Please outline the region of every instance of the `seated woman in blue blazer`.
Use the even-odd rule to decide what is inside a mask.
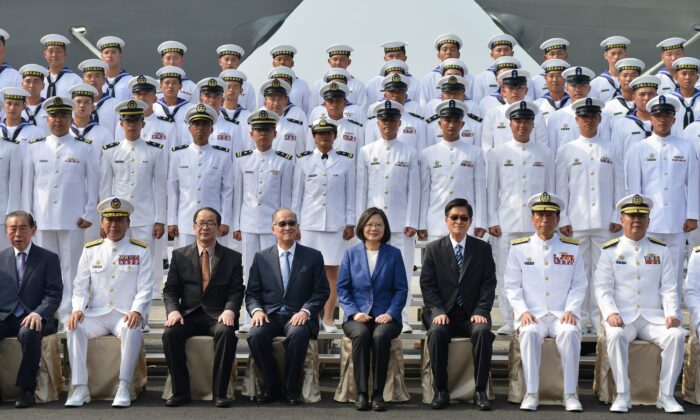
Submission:
[[[372,408],[376,411],[382,411],[386,409],[383,397],[383,391],[386,380],[392,339],[399,336],[402,326],[401,312],[405,304],[408,291],[406,273],[400,249],[388,244],[391,234],[387,217],[382,210],[372,207],[363,212],[356,226],[356,235],[363,242],[350,248],[346,251],[340,267],[337,284],[338,300],[344,312],[343,331],[352,341],[352,357],[354,368],[354,375],[358,391],[356,406],[358,410],[364,411],[370,408],[368,397],[368,380],[370,368],[370,351],[372,351],[373,369],[373,381]]]

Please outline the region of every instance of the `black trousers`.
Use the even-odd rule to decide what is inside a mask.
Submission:
[[[236,331],[236,326],[227,326],[206,314],[201,308],[200,308],[184,317],[184,324],[179,324],[165,329],[162,339],[165,356],[172,382],[172,389],[174,394],[190,394],[190,379],[187,367],[185,345],[188,338],[195,336],[214,336],[214,356],[212,390],[215,398],[222,398],[226,397],[232,369],[235,359],[237,342]]]
[[[273,338],[280,336],[286,337],[283,343],[285,348],[285,363],[284,388],[288,397],[299,397],[303,367],[306,356],[311,335],[311,323],[316,322],[312,317],[304,325],[292,326],[289,322],[293,314],[289,313],[283,314],[276,312],[267,316],[270,322],[257,327],[252,327],[248,341],[249,347],[256,364],[262,373],[264,388],[269,392],[280,392],[282,387],[277,378],[277,366],[273,354]]]
[[[22,347],[22,359],[19,369],[17,373],[16,384],[18,388],[29,390],[35,390],[37,383],[36,379],[38,374],[41,356],[42,340],[44,333],[49,336],[46,326],[46,322],[42,321],[42,331],[37,331],[29,329],[21,325],[21,321],[26,317],[26,314],[18,318],[11,314],[4,321],[0,321],[0,339],[11,337],[17,337]]]
[[[368,393],[368,383],[370,368],[370,353],[371,353],[373,380],[373,393],[382,393],[386,382],[392,339],[398,337],[401,332],[401,326],[395,319],[386,324],[376,324],[373,319],[365,323],[349,320],[343,324],[344,334],[352,340],[352,358],[354,370],[354,376],[358,392],[363,393]]]
[[[447,364],[449,351],[448,346],[453,337],[466,337],[471,338],[476,390],[485,390],[487,383],[490,369],[492,354],[492,347],[495,336],[491,331],[491,323],[481,324],[471,323],[470,318],[461,307],[456,306],[448,315],[450,321],[448,325],[438,325],[431,322],[427,335],[427,341],[432,372],[437,390],[447,390]]]

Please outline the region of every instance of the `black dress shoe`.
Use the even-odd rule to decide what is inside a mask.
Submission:
[[[491,411],[491,404],[485,391],[477,390],[474,395],[474,402],[477,409],[481,411]]]
[[[257,396],[256,401],[259,404],[268,404],[276,401],[279,399],[280,393],[278,392],[265,390],[261,394]]]
[[[449,404],[449,392],[446,390],[438,390],[435,394],[433,399],[431,403],[431,409],[442,409],[446,408]]]
[[[386,411],[386,405],[382,395],[380,394],[374,394],[372,398],[372,407],[373,411],[377,412],[381,412]]]
[[[302,404],[303,402],[300,397],[296,396],[287,396],[287,401],[288,405],[293,406],[297,406]]]
[[[231,406],[233,401],[232,400],[225,397],[218,397],[216,398],[215,399],[215,407],[222,408],[227,408]]]
[[[21,392],[15,403],[15,408],[27,408],[33,406],[35,403],[35,391],[33,390],[26,389],[21,391]]]
[[[360,411],[368,411],[370,408],[369,398],[367,393],[359,393],[355,404],[355,408]]]
[[[173,394],[166,402],[166,406],[171,407],[178,407],[188,403],[191,401],[191,395],[188,393],[181,393],[177,394]]]

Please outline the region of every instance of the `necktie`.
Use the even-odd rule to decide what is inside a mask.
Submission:
[[[201,273],[203,290],[206,290],[208,286],[210,278],[210,265],[209,254],[206,248],[201,255]]]
[[[17,261],[17,269],[18,283],[18,287],[21,287],[23,277],[25,270],[26,256],[26,252],[19,252],[19,258]],[[21,304],[19,301],[13,313],[16,318],[21,317],[25,312]]]
[[[461,272],[461,271],[463,260],[462,246],[463,245],[459,244],[455,247],[455,256],[458,273],[458,277]],[[458,290],[457,300],[456,302],[458,306],[463,306],[463,299],[461,295]]]
[[[321,157],[323,159],[321,160],[326,160],[328,159],[328,155],[327,153],[323,153]]]
[[[289,258],[291,253],[288,250],[283,253],[284,258],[284,262],[282,265],[282,275],[283,285],[284,291],[286,291],[289,280],[291,269]],[[287,313],[286,308],[283,303],[280,308],[280,313]]]

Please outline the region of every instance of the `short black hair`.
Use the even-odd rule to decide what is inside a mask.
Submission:
[[[203,211],[208,211],[214,213],[216,217],[216,221],[217,225],[221,225],[221,217],[220,213],[216,210],[210,207],[204,207],[199,209],[194,213],[193,220],[193,224],[196,223],[198,214]]]
[[[19,211],[15,211],[8,213],[5,217],[5,225],[9,224],[7,223],[10,218],[17,217],[23,217],[28,221],[29,225],[32,229],[36,227],[36,223],[31,213],[25,211],[17,210]]]
[[[379,215],[382,219],[384,224],[384,233],[381,239],[381,243],[388,243],[391,237],[391,231],[388,219],[385,213],[380,209],[376,207],[370,207],[363,212],[359,218],[356,227],[355,232],[357,237],[363,242],[366,240],[364,233],[364,228],[367,224],[370,218],[375,215]]]
[[[458,207],[462,207],[466,208],[469,218],[471,219],[473,215],[473,211],[472,207],[466,199],[462,198],[455,198],[447,203],[445,207],[445,216],[447,217],[449,213],[453,208]]]

